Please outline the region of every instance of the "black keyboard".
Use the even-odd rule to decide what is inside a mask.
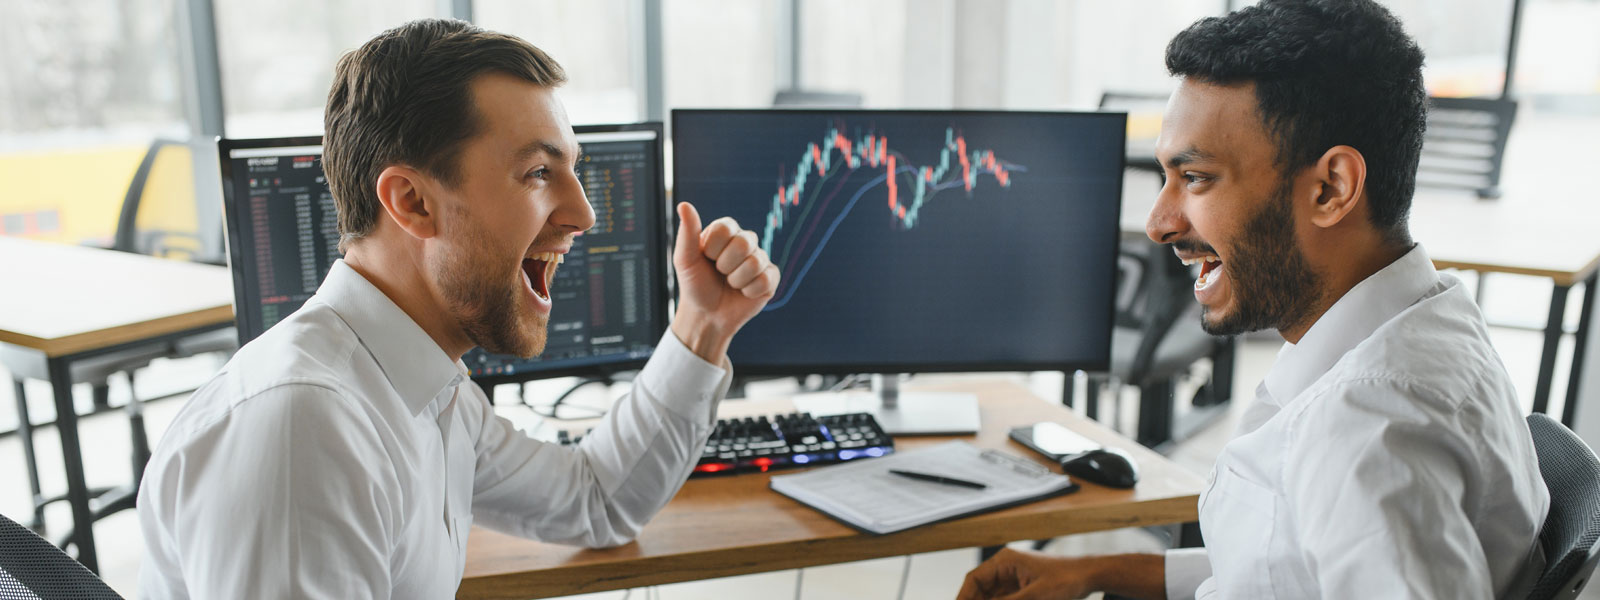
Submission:
[[[893,441],[870,413],[857,413],[814,417],[808,413],[795,412],[771,417],[766,416],[719,420],[691,477],[752,472],[835,463],[862,458],[880,457],[893,452]],[[576,445],[584,436],[563,430],[558,432],[558,442],[564,445]]]

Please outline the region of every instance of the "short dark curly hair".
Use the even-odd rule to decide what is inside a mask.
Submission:
[[[478,134],[483,125],[476,111],[470,87],[477,76],[491,71],[508,74],[542,87],[556,88],[567,80],[563,68],[540,49],[515,36],[488,31],[463,21],[444,19],[420,19],[385,31],[339,59],[325,109],[324,168],[337,209],[341,251],[346,251],[350,243],[373,232],[382,209],[374,187],[380,173],[390,165],[402,164],[423,170],[450,187],[461,183],[457,157],[465,141]]]
[[[1213,84],[1254,83],[1259,114],[1277,146],[1276,165],[1285,177],[1316,162],[1330,147],[1348,145],[1361,153],[1367,164],[1366,188],[1372,224],[1394,242],[1409,242],[1407,222],[1425,127],[1428,101],[1422,74],[1424,54],[1389,11],[1372,0],[1267,0],[1224,16],[1201,19],[1176,36],[1167,47],[1166,64],[1170,74]]]

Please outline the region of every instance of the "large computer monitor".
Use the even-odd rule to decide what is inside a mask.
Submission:
[[[660,122],[639,124],[574,127],[584,153],[580,169],[585,190],[596,215],[596,225],[577,239],[551,286],[553,303],[546,348],[541,356],[531,359],[491,354],[477,348],[462,358],[475,380],[484,385],[556,376],[605,374],[642,367],[667,327],[668,277],[662,129]],[[236,323],[242,345],[298,309],[316,290],[339,255],[336,209],[321,168],[321,137],[219,140],[230,268],[234,274]]]
[[[775,298],[734,337],[729,355],[742,374],[839,374],[1017,370],[1105,370],[1110,362],[1126,116],[1111,113],[815,110],[675,110],[672,116],[674,199],[694,203],[706,221],[730,215],[755,232],[782,274]]]

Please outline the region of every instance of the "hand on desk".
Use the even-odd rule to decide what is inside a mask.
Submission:
[[[673,259],[678,281],[679,301],[671,327],[674,334],[693,352],[710,363],[720,365],[733,335],[765,306],[777,289],[780,273],[760,247],[756,233],[741,228],[732,218],[721,217],[702,230],[700,217],[692,205],[684,201],[677,206],[680,223]]]
[[[1165,597],[1164,558],[1160,555],[1128,555],[1077,557],[1061,557],[1004,548],[994,556],[969,572],[958,594],[958,600],[1067,600],[1080,598],[1096,591],[1107,591],[1136,597],[1161,598]]]
[[[1076,563],[1084,559],[1058,557],[1004,548],[968,574],[958,594],[958,600],[975,600],[998,599],[1010,600],[1077,599],[1094,591],[1089,572]]]

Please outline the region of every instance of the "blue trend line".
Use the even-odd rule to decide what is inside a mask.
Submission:
[[[762,312],[770,311],[782,307],[790,300],[823,248],[827,243],[838,226],[854,207],[859,199],[871,188],[887,180],[888,173],[877,177],[865,184],[855,193],[839,216],[833,221],[816,248],[782,299],[775,303],[769,303]],[[901,169],[897,168],[896,173]]]
[[[769,303],[761,312],[766,312],[780,308],[787,304],[826,245],[837,228],[853,209],[859,199],[869,190],[879,184],[884,183],[887,179],[888,173],[875,178],[862,185],[831,224],[813,252],[781,300]],[[961,185],[958,181],[953,180],[944,186],[936,185],[932,191],[938,191],[942,188],[955,187]],[[1008,169],[1014,172],[1026,172],[1026,168],[1019,165]],[[913,167],[896,168],[896,174],[902,170],[917,170]]]

